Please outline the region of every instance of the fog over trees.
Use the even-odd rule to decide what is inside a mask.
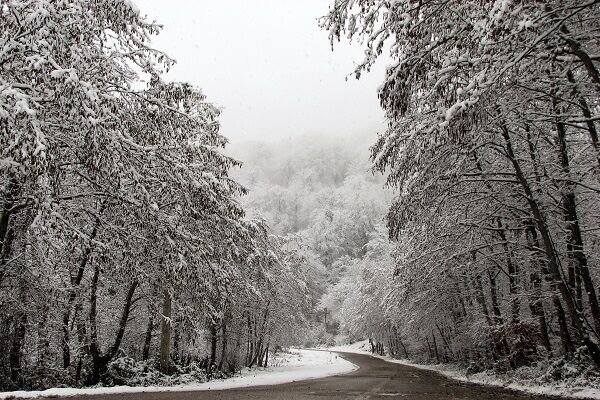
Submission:
[[[170,81],[165,75],[175,62],[150,42],[161,28],[127,0],[0,0],[0,390],[97,385],[164,385],[229,376],[244,367],[268,366],[273,353],[290,346],[328,346],[368,339],[374,352],[421,362],[458,363],[473,372],[488,370],[501,373],[540,364],[558,381],[567,373],[597,376],[600,365],[600,154],[598,134],[600,79],[600,8],[596,1],[507,2],[334,0],[318,22],[335,51],[339,41],[350,40],[365,51],[353,74],[359,80],[383,56],[391,60],[378,93],[388,128],[343,135],[322,132],[264,142],[259,138],[231,143],[219,131],[220,108],[191,83]]]
[[[384,181],[380,175],[372,173],[368,159],[368,153],[363,145],[365,137],[361,135],[327,139],[315,134],[270,144],[255,142],[232,146],[232,152],[245,160],[245,165],[236,175],[245,186],[252,188],[242,201],[250,214],[261,215],[275,234],[284,236],[288,242],[288,246],[301,253],[308,262],[307,284],[311,294],[312,312],[309,322],[311,329],[304,340],[306,345],[334,344],[334,339],[340,319],[330,317],[337,308],[323,297],[347,273],[347,279],[356,279],[356,269],[353,264],[363,259],[368,252],[371,241],[385,239],[384,215],[391,201],[391,192],[383,187]]]

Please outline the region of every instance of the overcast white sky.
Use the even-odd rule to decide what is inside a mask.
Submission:
[[[384,65],[381,61],[374,70],[357,81],[353,77],[344,80],[362,58],[361,45],[338,44],[332,53],[326,32],[318,28],[316,19],[327,12],[330,0],[134,0],[142,13],[164,25],[163,31],[152,43],[178,61],[168,76],[171,80],[189,81],[202,89],[210,101],[223,108],[221,119],[222,133],[234,142],[257,139],[270,141],[305,134],[319,134],[335,136],[368,132],[374,135],[383,125],[383,115],[378,104],[376,90],[383,78]]]

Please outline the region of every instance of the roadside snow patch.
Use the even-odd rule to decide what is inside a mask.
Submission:
[[[73,388],[54,388],[42,391],[24,391],[0,392],[0,399],[52,397],[60,397],[84,395],[158,392],[180,392],[214,390],[220,390],[255,386],[274,385],[304,380],[320,378],[352,372],[359,368],[331,351],[322,350],[291,349],[291,353],[286,353],[274,360],[275,366],[264,368],[242,370],[240,374],[226,380],[214,380],[209,382],[167,387],[135,387],[125,386],[90,388],[85,389]]]
[[[585,399],[596,399],[600,400],[600,390],[594,388],[561,386],[560,383],[543,385],[539,385],[514,382],[508,382],[495,375],[485,372],[468,375],[463,371],[444,364],[430,365],[415,364],[407,360],[390,359],[389,357],[377,357],[386,361],[399,364],[436,372],[448,378],[464,382],[479,384],[487,386],[496,386],[533,394],[555,396],[561,396],[566,398]]]

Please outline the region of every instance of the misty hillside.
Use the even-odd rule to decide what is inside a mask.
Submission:
[[[323,307],[317,307],[322,297],[329,288],[338,281],[353,259],[362,259],[367,252],[367,245],[374,235],[383,235],[384,215],[392,197],[391,191],[384,188],[384,177],[370,168],[369,150],[365,143],[368,136],[340,138],[306,135],[301,137],[273,143],[250,142],[233,145],[228,150],[230,154],[243,162],[242,167],[231,175],[250,190],[241,200],[249,215],[264,218],[274,234],[286,237],[292,247],[310,261],[307,273],[307,281],[311,290],[315,313],[310,319],[315,337],[307,340],[314,345],[320,342],[333,342],[332,336],[338,333],[336,320],[332,326],[317,324],[315,333],[315,322],[324,323]]]
[[[248,195],[243,197],[242,201],[250,213],[265,218],[275,233],[281,235],[302,231],[314,223],[316,219],[325,214],[346,211],[353,207],[369,214],[371,225],[383,223],[384,210],[391,198],[391,192],[384,190],[384,179],[381,174],[372,171],[369,159],[370,155],[367,143],[367,134],[360,138],[350,137],[333,138],[325,136],[306,136],[273,143],[247,142],[231,145],[228,150],[229,154],[243,162],[241,169],[233,171],[232,176],[249,190]],[[336,218],[345,218],[349,216],[336,215]],[[376,133],[372,132],[371,138],[376,137]]]

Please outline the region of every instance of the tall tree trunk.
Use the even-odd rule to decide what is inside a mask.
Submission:
[[[546,220],[534,196],[533,192],[527,179],[514,152],[508,128],[503,124],[501,127],[501,132],[505,142],[505,147],[506,155],[513,166],[517,178],[520,183],[533,215],[538,229],[542,237],[543,248],[546,255],[549,274],[555,283],[563,300],[579,334],[583,343],[588,349],[592,358],[597,366],[600,366],[600,348],[589,336],[589,331],[582,320],[582,316],[577,308],[573,294],[563,280],[559,261]]]
[[[171,330],[172,343],[171,360],[177,363],[181,363],[180,343],[181,341],[181,331],[177,323],[177,315],[172,319]]]
[[[12,238],[9,237],[10,227],[10,220],[20,207],[14,202],[19,192],[19,184],[13,179],[9,179],[6,189],[7,197],[3,201],[0,210],[0,277],[4,272],[4,262],[8,257],[11,252],[10,250],[12,242]]]
[[[263,367],[268,367],[269,353],[269,345],[268,342],[265,351],[265,356],[263,364]]]
[[[142,355],[142,360],[148,360],[149,358],[150,351],[154,326],[154,319],[150,307],[148,307],[148,321],[146,330],[144,343]]]
[[[163,299],[163,303],[161,321],[161,329],[160,352],[159,359],[161,372],[168,374],[170,371],[170,353],[171,331],[171,320],[172,302],[172,298],[168,291],[165,291]]]
[[[84,251],[78,265],[77,271],[75,275],[71,274],[70,279],[71,286],[69,289],[67,303],[62,318],[62,334],[63,332],[62,346],[63,368],[68,368],[71,362],[70,351],[70,331],[69,326],[71,315],[71,310],[77,296],[77,290],[83,278],[86,267],[94,250],[94,241],[96,238],[101,222],[100,218],[106,207],[106,202],[104,199],[100,204],[99,210],[95,220],[94,224]]]
[[[85,315],[83,315],[83,305],[80,301],[75,305],[74,318],[76,329],[77,337],[80,349],[78,352],[80,360],[82,357],[82,353],[90,353],[89,345],[89,341],[87,339],[87,333]]]
[[[123,339],[131,310],[133,303],[133,297],[138,286],[138,280],[133,280],[130,284],[125,300],[116,336],[112,345],[108,351],[106,358],[110,360],[115,357],[118,352]]]
[[[399,343],[401,348],[402,348],[406,359],[410,358],[409,357],[407,350],[401,338],[399,336],[398,339],[398,343]]]
[[[574,350],[574,346],[569,332],[564,309],[558,295],[558,290],[556,282],[549,272],[546,264],[547,256],[541,253],[542,248],[539,241],[536,226],[540,226],[532,220],[527,225],[527,239],[534,254],[537,254],[535,262],[539,265],[539,270],[544,279],[548,281],[550,287],[553,305],[555,309],[559,325],[559,335],[564,354],[571,354]],[[525,125],[525,129],[528,145],[528,149],[534,172],[535,182],[538,188],[537,193],[541,192],[541,178],[539,166],[539,162],[536,156],[535,146],[529,125]]]
[[[21,370],[23,346],[26,332],[27,316],[24,312],[20,311],[16,318],[13,321],[13,334],[9,357],[9,361],[11,380],[16,383],[20,383],[22,379]]]
[[[432,352],[431,344],[430,344],[428,336],[425,337],[427,346],[428,347],[429,359],[433,359],[434,355],[433,350]]]
[[[251,362],[254,350],[254,344],[253,332],[250,314],[248,313],[247,317],[247,321],[248,333],[247,331],[248,339],[247,353],[246,362],[246,366],[248,366]]]
[[[113,343],[106,353],[102,353],[98,337],[97,320],[97,291],[100,272],[99,267],[95,266],[94,273],[91,284],[90,309],[89,317],[90,327],[90,341],[89,345],[92,358],[92,373],[90,377],[90,384],[97,384],[100,380],[107,367],[108,364],[118,352],[124,336],[131,309],[134,294],[138,285],[137,279],[130,284],[125,300],[117,332]]]
[[[574,265],[574,269],[582,278],[587,296],[594,325],[596,339],[600,331],[600,308],[591,276],[589,272],[587,258],[584,251],[583,240],[577,213],[575,193],[573,186],[570,179],[570,167],[566,135],[566,127],[557,116],[556,124],[557,138],[562,169],[566,180],[563,192],[562,199],[564,218],[568,226],[569,233],[567,243],[569,250],[568,255],[572,265]],[[560,112],[559,108],[555,100],[553,100],[554,113]],[[578,317],[583,318],[583,311],[580,311]]]
[[[266,327],[268,320],[268,303],[263,314],[262,324],[261,322],[260,336],[258,333],[258,328],[256,322],[254,328],[256,336],[258,336],[258,342],[255,346],[255,353],[249,365],[247,366],[251,367],[257,362],[260,355],[263,349],[264,340],[266,335]]]
[[[476,301],[480,307],[481,311],[485,318],[488,325],[488,327],[492,327],[493,323],[488,311],[488,308],[485,299],[482,282],[481,281],[481,277],[478,275],[472,279],[475,291]]]
[[[511,322],[516,324],[519,320],[520,308],[520,302],[518,290],[518,276],[519,272],[517,266],[513,260],[512,252],[509,246],[508,241],[504,227],[500,218],[498,218],[497,221],[498,231],[505,254],[509,281],[509,290],[511,298]]]
[[[566,24],[562,24],[560,29],[563,34],[563,38],[570,48],[572,53],[580,59],[583,64],[588,75],[594,84],[597,94],[600,94],[600,73],[596,67],[592,58],[590,55],[582,45],[580,41],[576,40],[571,34]]]
[[[572,71],[568,71],[567,74],[568,79],[573,85],[574,96],[578,98],[582,113],[586,121],[586,125],[589,137],[596,154],[596,159],[599,166],[600,166],[600,147],[598,133],[596,126],[595,121],[592,120],[592,113],[589,105],[585,98],[581,93],[578,87],[573,74]]]
[[[440,357],[438,351],[437,344],[434,331],[432,329],[431,335],[432,333],[432,338],[434,353],[438,364],[441,363]]]
[[[99,266],[95,266],[91,283],[89,319],[90,333],[89,347],[93,362],[92,374],[90,377],[90,383],[95,384],[99,382],[101,370],[101,352],[98,344],[97,319],[97,292],[99,276],[100,273]]]
[[[210,331],[210,363],[211,367],[215,365],[216,363],[217,341],[218,341],[217,332],[217,326],[215,322],[211,320]]]
[[[258,366],[260,367],[264,367],[264,358],[267,350],[266,347],[261,350],[258,361]]]
[[[0,227],[1,228],[5,229],[5,232],[0,232],[2,235],[2,242],[0,242],[0,283],[2,282],[7,271],[8,266],[12,252],[12,248],[15,237],[14,229],[9,227],[9,221],[10,217],[13,213],[5,210],[1,217],[5,220],[0,220],[0,225],[5,225],[5,227]]]
[[[436,327],[442,339],[445,348],[446,348],[448,356],[451,358],[454,358],[454,355],[452,349],[448,340],[445,335],[443,330],[440,327],[438,323],[435,323]]]
[[[221,354],[218,369],[222,371],[226,357],[227,345],[227,328],[226,321],[224,320],[221,327],[221,332],[222,336],[221,343]]]
[[[70,312],[63,312],[62,325],[62,339],[61,344],[62,350],[63,368],[69,368],[71,364],[70,343],[70,331],[69,327],[70,317]]]
[[[491,347],[491,352],[492,358],[496,361],[503,352],[497,342],[497,336],[495,332],[495,320],[497,317],[492,318],[489,313],[485,298],[483,286],[481,279],[482,278],[478,275],[473,278],[476,295],[476,300],[480,307],[485,317],[489,330],[490,334],[489,335],[492,346]],[[473,260],[475,260],[475,255],[473,252]],[[488,274],[490,273],[488,270]]]
[[[542,280],[540,275],[542,272],[542,268],[538,259],[537,261],[537,255],[532,258],[532,271],[530,275],[530,281],[532,288],[529,305],[532,314],[537,320],[542,344],[551,355],[552,353],[552,346],[549,338],[548,327],[541,297],[542,291]],[[526,237],[528,246],[531,251],[535,251],[539,247],[539,243],[537,243],[537,234],[532,222],[527,224]]]
[[[50,351],[50,341],[48,333],[48,318],[50,310],[50,307],[48,303],[44,303],[42,306],[41,313],[39,320],[37,324],[38,336],[38,365],[45,367],[50,365],[52,355]]]
[[[494,315],[494,325],[501,325],[504,323],[499,306],[497,290],[496,277],[495,272],[489,271],[488,269],[488,275],[490,287],[490,297],[493,311]]]
[[[548,282],[550,287],[552,300],[556,313],[559,326],[559,335],[564,354],[569,354],[574,353],[575,349],[568,327],[566,315],[558,294],[558,291],[555,280],[550,275],[544,258],[538,258],[541,273]],[[540,246],[536,229],[532,224],[529,224],[528,229],[531,238],[532,248],[537,252],[539,252]]]

